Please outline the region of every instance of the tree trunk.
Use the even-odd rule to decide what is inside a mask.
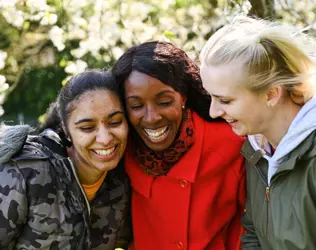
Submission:
[[[251,2],[252,7],[248,14],[248,15],[266,19],[271,19],[275,18],[274,0],[249,0],[250,4]]]

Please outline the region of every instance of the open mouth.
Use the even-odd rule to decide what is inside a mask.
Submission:
[[[149,139],[150,141],[155,142],[160,142],[164,140],[167,136],[169,131],[169,126],[165,126],[154,130],[152,129],[144,129],[145,133]]]
[[[102,156],[109,156],[114,152],[117,147],[118,146],[114,146],[114,147],[107,149],[101,149],[103,150],[99,149],[93,150],[97,155]]]
[[[235,128],[237,124],[238,121],[233,119],[227,119],[226,122],[233,128]]]
[[[231,119],[227,119],[226,122],[229,123],[233,123],[237,121],[238,120]]]

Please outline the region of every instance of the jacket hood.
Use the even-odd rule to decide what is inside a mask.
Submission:
[[[303,106],[294,119],[291,124],[287,132],[280,142],[273,155],[265,154],[262,156],[267,159],[269,163],[268,176],[268,182],[270,185],[270,180],[272,176],[276,173],[280,165],[289,159],[290,153],[296,149],[304,140],[316,130],[316,98],[315,96]],[[262,146],[259,144],[260,136],[256,135],[248,136],[250,143],[255,150],[263,149],[266,152],[271,153],[270,146],[266,143]],[[297,157],[300,157],[307,152],[305,151],[299,151],[301,155],[297,155]]]
[[[7,126],[3,124],[1,125],[0,126],[0,163],[2,163],[6,162],[12,158],[16,153],[20,151],[24,144],[30,132],[34,131],[33,130],[30,126],[26,125]]]

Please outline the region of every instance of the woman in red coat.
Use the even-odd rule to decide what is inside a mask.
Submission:
[[[240,249],[241,219],[244,203],[244,169],[243,160],[239,153],[243,139],[232,132],[230,126],[225,122],[211,119],[208,113],[211,99],[202,86],[198,67],[187,56],[184,51],[164,42],[149,42],[130,48],[117,62],[112,69],[121,87],[130,124],[132,128],[131,136],[126,153],[125,162],[126,170],[130,178],[133,189],[132,196],[132,219],[134,235],[134,246],[136,250],[158,250],[179,249],[198,250],[202,249],[227,250]]]

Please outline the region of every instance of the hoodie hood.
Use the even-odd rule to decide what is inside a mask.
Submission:
[[[267,159],[269,164],[268,175],[268,183],[270,186],[270,181],[272,177],[277,171],[281,164],[288,160],[289,154],[299,146],[312,132],[316,130],[316,98],[315,96],[303,106],[294,119],[291,124],[287,132],[280,142],[273,155],[268,154],[271,153],[271,147],[267,142],[260,146],[260,140],[262,140],[262,135],[254,135],[248,136],[249,141],[252,146],[255,150],[263,149],[266,153],[263,157]],[[301,152],[302,155],[306,152]]]
[[[26,125],[7,126],[3,124],[1,125],[0,126],[0,163],[2,163],[6,162],[11,159],[14,155],[20,151],[24,144],[27,138],[27,137],[33,130],[30,126]]]

